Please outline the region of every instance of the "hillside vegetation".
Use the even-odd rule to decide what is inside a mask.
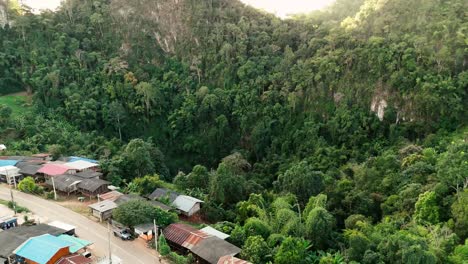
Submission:
[[[282,20],[233,0],[140,0],[66,0],[58,12],[35,15],[10,5],[7,16],[11,23],[0,30],[0,86],[23,90],[33,95],[33,113],[11,116],[8,106],[0,106],[0,140],[8,145],[10,154],[49,151],[56,157],[63,155],[81,155],[100,160],[107,179],[131,192],[146,194],[148,181],[159,187],[171,182],[179,191],[205,200],[202,217],[230,235],[231,242],[243,248],[242,257],[255,263],[465,263],[468,259],[468,155],[467,129],[468,105],[467,2],[462,0],[339,0],[326,10]]]

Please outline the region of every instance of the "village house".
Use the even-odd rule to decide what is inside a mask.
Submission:
[[[37,237],[30,238],[16,249],[14,253],[17,257],[17,261],[21,263],[34,264],[54,264],[60,259],[65,256],[70,255],[70,247],[74,245],[72,243],[51,235],[49,234],[45,234]]]
[[[174,249],[184,254],[191,252],[197,259],[197,263],[218,264],[220,260],[224,259],[228,257],[232,258],[240,253],[241,249],[219,237],[227,237],[227,235],[216,230],[216,233],[210,228],[203,230],[198,230],[191,226],[184,224],[176,223],[170,225],[163,230],[163,233],[169,245]],[[207,229],[210,232],[206,232]]]
[[[203,201],[193,197],[185,195],[181,195],[174,191],[162,188],[158,188],[154,191],[148,197],[148,199],[155,201],[155,200],[167,202],[177,209],[180,214],[184,215],[189,217],[197,213],[201,209],[201,205]]]

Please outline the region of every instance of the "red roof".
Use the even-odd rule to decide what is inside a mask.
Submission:
[[[189,225],[176,223],[177,224],[172,224],[167,227],[162,231],[166,239],[171,242],[177,244],[186,248],[190,248],[197,244],[202,240],[207,237],[209,237],[209,235],[190,226]]]
[[[41,173],[52,176],[66,174],[67,172],[68,171],[73,169],[61,164],[48,163],[50,164],[46,164],[36,172]]]
[[[73,255],[71,255],[63,257],[58,261],[54,264],[91,264],[92,262],[92,260],[81,255],[75,254]]]
[[[229,256],[224,256],[219,259],[217,264],[251,264],[250,262],[231,256],[227,255]]]

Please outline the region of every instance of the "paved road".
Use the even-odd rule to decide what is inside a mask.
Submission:
[[[105,256],[108,252],[108,233],[107,228],[91,220],[86,217],[57,204],[38,197],[20,192],[14,190],[14,196],[15,200],[19,205],[27,207],[35,214],[43,217],[47,217],[50,221],[54,220],[58,220],[75,226],[77,235],[81,238],[94,242],[94,251],[96,251],[98,256]],[[159,264],[155,251],[148,249],[142,241],[123,241],[111,235],[111,246],[112,254],[118,256],[124,264]],[[7,200],[11,199],[9,187],[0,184],[0,199]]]

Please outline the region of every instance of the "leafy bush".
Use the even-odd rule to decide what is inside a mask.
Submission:
[[[43,189],[43,188],[37,185],[36,186],[35,180],[31,177],[27,177],[25,178],[19,182],[18,187],[19,190],[26,193],[37,194],[42,194],[44,190]]]

